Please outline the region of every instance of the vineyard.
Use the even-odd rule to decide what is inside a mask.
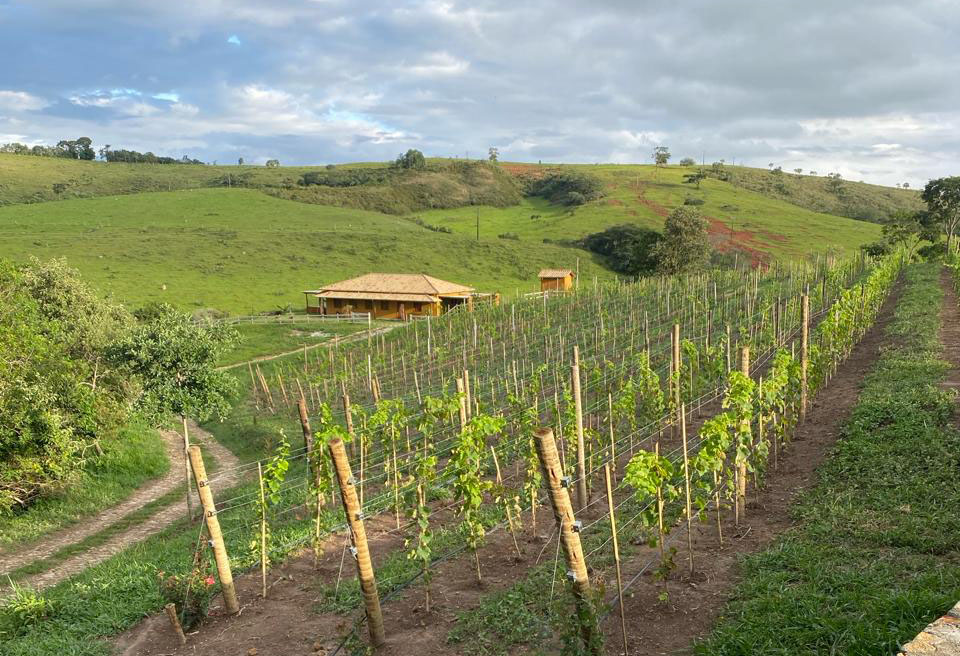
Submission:
[[[246,399],[217,430],[246,464],[205,476],[199,450],[190,453],[206,519],[176,544],[189,546],[189,554],[168,552],[144,585],[160,588],[146,603],[169,602],[172,621],[188,631],[199,624],[215,591],[223,590],[227,613],[239,608],[232,577],[242,571],[259,572],[261,597],[269,597],[269,569],[303,548],[340,563],[335,580],[319,582],[319,611],[354,618],[327,648],[344,653],[391,637],[380,606],[402,594],[418,594],[429,614],[435,573],[443,563],[462,561],[480,586],[484,580],[483,550],[509,548],[527,570],[513,587],[494,594],[509,595],[525,614],[515,633],[478,641],[470,623],[485,619],[478,613],[464,615],[448,636],[468,653],[494,653],[518,642],[546,640],[552,648],[599,654],[605,635],[596,627],[636,585],[659,585],[672,571],[696,569],[690,538],[694,526],[710,526],[720,540],[747,515],[747,500],[774,470],[808,404],[871,325],[903,265],[897,256],[876,262],[855,259],[640,281],[634,284],[596,284],[573,295],[544,297],[417,322],[372,338],[245,368]],[[371,564],[363,524],[392,547]],[[246,482],[223,490],[217,485],[237,477]],[[629,561],[630,575],[622,576],[620,563]],[[29,629],[17,640],[39,639]],[[349,576],[355,559],[359,577]]]

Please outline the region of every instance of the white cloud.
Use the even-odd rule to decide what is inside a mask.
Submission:
[[[401,65],[399,70],[408,72],[421,77],[429,77],[459,75],[465,73],[471,65],[468,61],[455,57],[446,52],[434,52],[423,57],[418,63],[411,65]]]
[[[4,90],[0,90],[0,110],[5,110],[17,112],[40,110],[50,105],[48,101],[38,96],[22,91]]]

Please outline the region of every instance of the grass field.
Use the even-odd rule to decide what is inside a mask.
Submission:
[[[462,235],[436,233],[399,218],[378,213],[286,201],[247,189],[194,189],[0,207],[0,256],[16,259],[66,257],[69,264],[79,269],[88,282],[134,308],[152,301],[166,301],[186,309],[210,307],[243,315],[289,305],[299,309],[304,304],[303,290],[366,272],[421,272],[473,286],[482,291],[530,291],[538,287],[537,272],[542,267],[575,267],[578,256],[583,276],[612,276],[584,251],[547,245],[530,246],[496,239],[477,242]]]
[[[939,265],[922,263],[907,270],[907,284],[888,334],[897,344],[884,350],[873,372],[866,379],[862,394],[829,461],[821,468],[819,485],[805,494],[795,511],[798,525],[767,550],[744,560],[744,577],[714,634],[697,648],[696,654],[719,656],[750,654],[793,655],[816,654],[892,654],[960,598],[960,566],[957,561],[956,536],[960,528],[956,510],[960,495],[956,480],[960,435],[952,425],[954,397],[938,388],[946,373],[938,336],[942,292],[938,284]]]
[[[312,346],[329,340],[335,337],[348,335],[367,329],[367,322],[342,322],[304,319],[293,323],[279,323],[275,322],[234,325],[242,340],[235,348],[221,358],[220,365],[228,365],[245,362],[255,358],[287,352],[306,346]],[[381,325],[381,322],[374,322],[374,326]]]
[[[605,198],[574,208],[552,205],[539,198],[526,198],[518,205],[506,208],[476,207],[418,212],[412,215],[428,223],[448,227],[461,234],[475,235],[479,208],[481,236],[492,238],[504,233],[515,233],[522,243],[539,245],[544,239],[575,240],[613,225],[631,223],[658,230],[662,229],[664,216],[689,198],[703,199],[700,211],[710,218],[714,244],[722,250],[733,247],[762,257],[800,258],[812,253],[833,250],[851,251],[880,236],[879,226],[862,221],[820,213],[712,178],[702,182],[700,188],[683,182],[683,176],[694,169],[677,167],[661,168],[633,165],[564,166],[598,176],[605,184]],[[519,173],[540,170],[536,165],[506,164],[508,168]]]

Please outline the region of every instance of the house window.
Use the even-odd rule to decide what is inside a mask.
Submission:
[[[390,308],[390,302],[386,300],[381,300],[380,303],[380,309],[383,310],[389,310]]]
[[[342,304],[342,303],[341,299],[333,299],[333,305],[334,309],[340,309]]]
[[[420,313],[418,312],[422,312],[422,303],[417,302],[413,304],[413,308],[415,312]]]

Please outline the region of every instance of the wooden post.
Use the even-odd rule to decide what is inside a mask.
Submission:
[[[625,612],[623,600],[623,587],[620,556],[619,551],[614,502],[612,490],[612,474],[610,465],[605,465],[605,472],[606,494],[608,502],[608,512],[610,519],[613,549],[616,568],[618,594],[618,598],[620,609],[621,627],[623,646],[623,652],[624,656],[628,654],[628,643],[625,619]]]
[[[671,379],[673,384],[673,395],[674,405],[677,413],[681,413],[681,379],[680,375],[682,367],[681,362],[680,333],[680,327],[679,323],[674,323],[672,330],[672,359],[673,367]],[[678,428],[680,423],[680,418],[676,416],[674,424],[675,428],[673,435],[676,436],[676,428]]]
[[[311,484],[317,479],[317,474],[313,456],[314,440],[310,425],[306,400],[301,389],[298,403],[299,417],[301,425],[308,466],[307,471],[308,482]]]
[[[357,496],[352,474],[342,440],[336,439],[329,443],[328,447],[335,469],[345,513],[350,529],[352,544],[352,551],[356,560],[358,576],[363,596],[371,641],[374,647],[379,647],[385,644],[384,628],[376,582],[367,542],[361,509]]]
[[[264,484],[261,464],[258,460],[258,475],[260,499],[260,510],[261,514],[260,531],[260,557],[262,592],[262,598],[266,599],[267,593],[267,551],[266,538],[267,534],[266,515],[266,504]]]
[[[182,423],[182,431],[184,450],[185,482],[186,498],[188,514],[188,520],[192,522],[193,518],[192,511],[192,501],[190,491],[191,481],[192,477],[189,453],[190,449],[190,443],[187,422],[185,415],[181,415]]]
[[[212,491],[208,483],[200,446],[190,446],[189,454],[198,493],[202,504],[208,533],[213,551],[226,609],[229,614],[235,614],[239,612],[239,605],[236,594],[228,555],[224,545]]]
[[[747,472],[746,462],[737,464],[736,517],[737,523],[745,517],[745,500],[746,494]],[[750,377],[750,346],[743,346],[741,350],[741,372],[745,376]]]
[[[690,571],[691,575],[694,573],[694,559],[692,543],[692,505],[689,463],[688,447],[685,414],[685,407],[681,405],[681,430],[683,454],[683,462],[685,485],[686,517],[687,528],[688,530],[687,536]]]
[[[180,643],[182,645],[186,644],[187,640],[176,612],[176,608],[174,603],[167,603],[164,608],[165,612],[174,631],[177,636]]]
[[[464,368],[463,373],[464,389],[466,405],[466,414],[468,419],[472,416],[472,400],[470,380],[468,370]]]
[[[809,331],[809,295],[805,293],[802,297],[802,312],[801,351],[800,355],[801,367],[801,381],[800,422],[805,421],[808,401],[808,376],[809,358],[808,353]]]
[[[464,383],[462,378],[458,378],[456,381],[456,386],[459,399],[459,418],[461,431],[465,430],[467,420],[466,397],[464,387]]]
[[[608,393],[608,421],[610,445],[610,462],[614,479],[616,479],[617,463],[616,445],[614,433],[613,418],[613,412],[612,393]]]
[[[575,520],[565,479],[561,469],[552,429],[538,429],[535,433],[536,446],[545,483],[557,523],[568,570],[567,577],[572,581],[574,594],[578,605],[584,612],[580,614],[586,618],[591,618],[581,624],[581,636],[585,645],[599,655],[599,651],[593,649],[597,628],[592,618],[591,588],[579,535],[580,523]]]
[[[588,496],[586,476],[586,467],[584,434],[582,404],[579,361],[579,351],[578,346],[574,346],[573,353],[574,359],[571,371],[572,392],[574,397],[576,426],[577,450],[577,509],[583,509],[588,503]]]

